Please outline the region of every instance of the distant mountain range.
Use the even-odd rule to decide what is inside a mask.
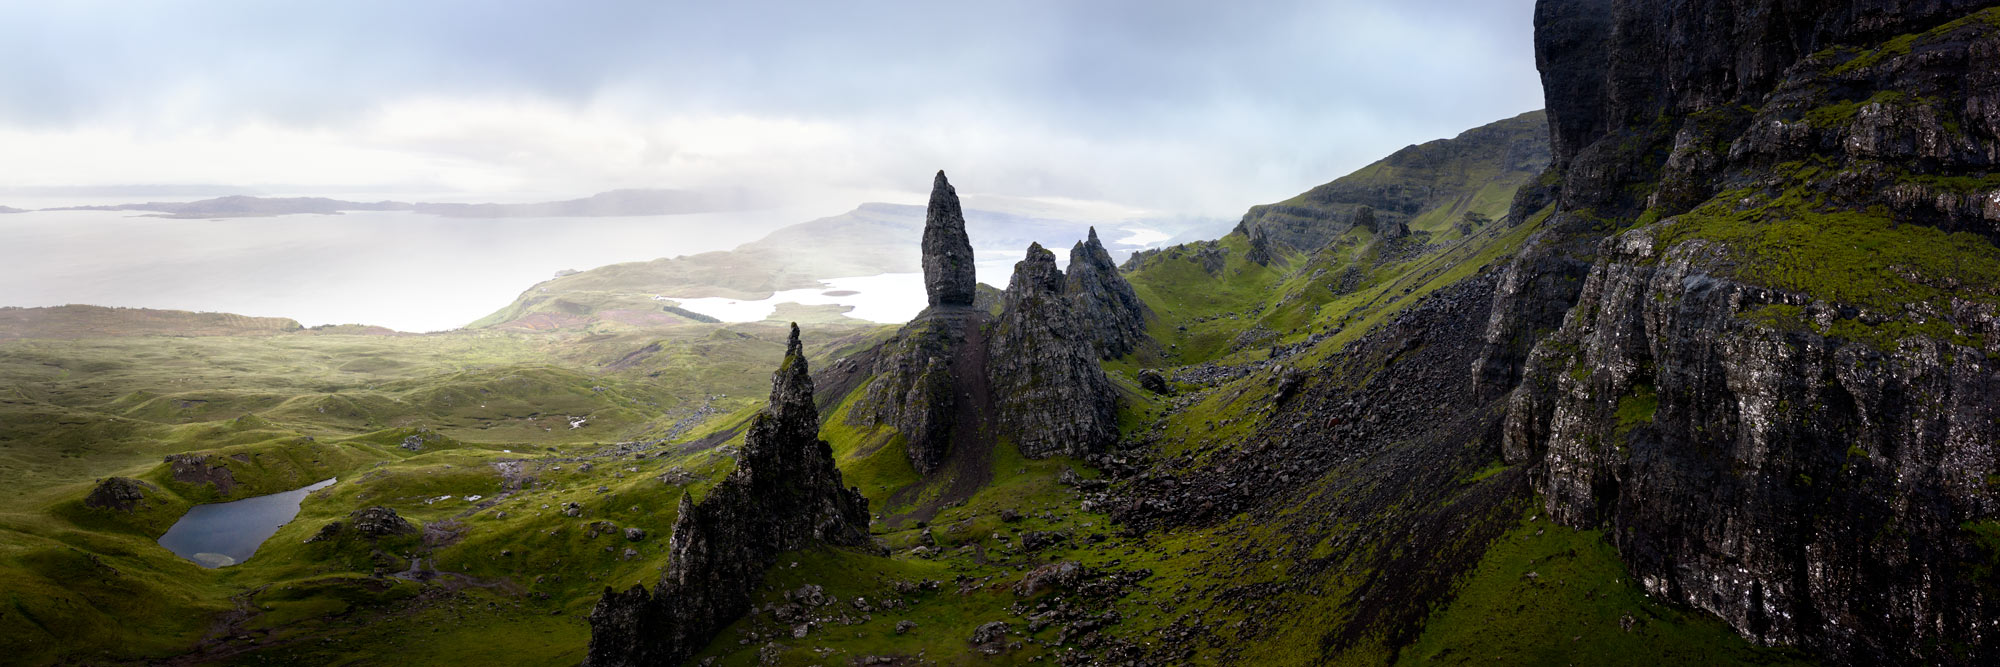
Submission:
[[[511,204],[489,203],[415,203],[391,201],[361,202],[318,197],[263,197],[234,195],[187,202],[157,202],[61,207],[42,210],[151,211],[159,217],[193,219],[277,216],[295,214],[336,214],[346,211],[407,211],[456,218],[586,217],[665,215],[748,209],[753,207],[750,196],[738,190],[698,191],[663,189],[620,189],[571,200]],[[22,212],[18,209],[0,207],[0,213]]]

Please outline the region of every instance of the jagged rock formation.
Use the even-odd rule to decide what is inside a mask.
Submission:
[[[608,588],[591,615],[592,637],[586,663],[595,666],[677,664],[705,646],[719,630],[749,610],[751,596],[779,553],[819,544],[861,546],[869,543],[867,502],[857,490],[844,488],[829,445],[818,438],[819,420],[797,326],[793,325],[786,356],[775,374],[769,408],[754,417],[734,470],[699,503],[684,494],[671,538],[669,567],[653,592],[638,584],[621,593]]]
[[[1031,458],[1090,452],[1115,437],[1115,393],[1096,360],[1129,354],[1144,336],[1145,310],[1092,229],[1087,238],[1072,247],[1070,274],[1057,270],[1053,253],[1034,243],[1001,299],[1001,314],[996,318],[973,302],[972,258],[954,190],[940,171],[935,182],[923,245],[927,287],[932,305],[874,352],[873,379],[849,416],[851,423],[891,425],[904,437],[905,450],[914,469],[926,477],[942,469],[956,448],[1008,436]]]
[[[1054,254],[1034,243],[1016,269],[1004,296],[1002,314],[994,324],[988,356],[991,387],[995,397],[996,420],[1001,433],[1011,436],[1025,457],[1040,458],[1056,455],[1084,456],[1116,438],[1116,393],[1097,362],[1096,345],[1088,334],[1096,329],[1085,322],[1086,315],[1073,304],[1083,303],[1065,292],[1065,275],[1056,267]]]
[[[934,180],[921,247],[929,305],[877,353],[873,381],[852,417],[855,421],[891,425],[905,436],[905,450],[914,469],[926,476],[938,470],[948,458],[954,434],[977,433],[983,425],[974,421],[985,415],[984,331],[988,313],[975,305],[978,293],[972,254],[958,197],[941,170]]]
[[[971,306],[974,301],[977,284],[972,252],[960,203],[953,187],[948,181],[942,169],[936,175],[927,211],[923,241],[923,265],[930,306]]]
[[[1798,645],[1839,663],[1922,662],[1977,665],[2000,657],[1991,535],[2000,534],[2000,503],[1989,475],[2000,465],[1999,293],[2000,183],[1987,177],[2000,155],[2000,10],[1972,11],[1990,3],[1947,0],[1907,3],[1860,0],[1651,3],[1634,0],[1544,0],[1537,9],[1537,39],[1556,154],[1548,187],[1522,190],[1511,223],[1541,209],[1544,227],[1502,275],[1474,382],[1482,396],[1511,392],[1503,448],[1509,460],[1531,463],[1549,514],[1575,526],[1603,526],[1648,592],[1717,614],[1757,643]],[[1982,234],[1942,242],[1942,230]]]
[[[1094,339],[1094,344],[1102,358],[1115,359],[1131,353],[1145,335],[1146,309],[1129,284],[1118,272],[1118,268],[1099,240],[1093,226],[1089,231],[1087,239],[1076,244],[1071,250],[1063,291],[1074,303],[1073,311],[1089,316],[1080,317],[1078,321],[1086,338]]]
[[[102,480],[86,497],[83,502],[87,506],[102,509],[130,512],[145,498],[147,493],[158,490],[150,484],[130,478],[113,476]]]

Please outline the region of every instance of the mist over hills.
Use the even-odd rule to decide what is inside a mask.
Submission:
[[[359,202],[317,197],[268,197],[233,195],[186,202],[157,202],[57,207],[42,210],[147,211],[160,217],[198,219],[240,217],[261,217],[300,214],[337,214],[343,211],[408,211],[457,218],[594,217],[665,215],[735,210],[756,207],[756,198],[740,190],[718,191],[696,191],[661,189],[620,189],[571,200],[510,204],[488,203],[411,203],[391,201]]]

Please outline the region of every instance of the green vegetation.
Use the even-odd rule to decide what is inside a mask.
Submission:
[[[271,659],[338,662],[392,655],[448,661],[575,663],[588,631],[580,621],[608,577],[645,580],[662,565],[677,499],[727,471],[730,461],[711,450],[658,449],[659,456],[622,459],[602,455],[609,442],[657,440],[691,441],[758,406],[783,347],[783,329],[765,325],[698,325],[619,335],[459,333],[412,336],[305,331],[247,336],[0,340],[0,485],[9,501],[0,514],[0,581],[7,581],[0,643],[23,662],[148,659],[182,654],[194,648],[219,657],[249,650]],[[293,489],[329,476],[342,481],[305,499],[299,515],[245,563],[217,570],[200,569],[153,543],[191,505]],[[305,544],[322,525],[374,504],[434,528],[435,536],[370,541],[354,536]],[[81,501],[98,479],[115,473],[151,485],[146,498],[130,513],[85,506]],[[179,482],[161,457],[186,451],[228,471],[234,484],[226,493],[210,484]],[[619,534],[589,535],[597,521],[646,531],[650,538],[630,543]],[[377,576],[413,568],[441,573],[429,584]],[[222,637],[212,634],[230,610],[240,610]],[[441,603],[418,593],[431,588],[452,592]],[[561,514],[565,501],[583,506],[581,518]]]
[[[1945,303],[1954,298],[2000,304],[2000,249],[1980,236],[1966,232],[1948,233],[1929,226],[1898,225],[1888,213],[1878,210],[1859,211],[1829,208],[1805,186],[1795,186],[1773,197],[1750,189],[1728,192],[1659,229],[1655,246],[1662,251],[1694,238],[1712,241],[1735,261],[1734,278],[1760,285],[1801,293],[1838,304],[1858,306],[1884,317],[1875,325],[1845,318],[1823,333],[1886,346],[1910,333],[1949,339],[1956,335],[1947,323],[1902,316],[1908,303]],[[1747,316],[1772,324],[1802,321],[1802,311],[1792,306],[1769,306]]]
[[[1908,101],[1908,97],[1900,92],[1892,91],[1882,91],[1865,100],[1840,102],[1813,109],[1806,112],[1804,119],[1816,129],[1827,129],[1848,124],[1862,108],[1876,104],[1891,106],[1902,105]]]
[[[1460,584],[1454,599],[1431,615],[1420,638],[1398,654],[1397,662],[1432,664],[1564,664],[1586,655],[1593,664],[1807,664],[1800,657],[1752,646],[1718,620],[1699,613],[1665,606],[1653,601],[1627,573],[1616,552],[1599,532],[1574,530],[1532,515],[1494,543],[1480,563]]]
[[[1616,410],[1617,426],[1621,431],[1652,422],[1658,407],[1658,397],[1653,387],[1644,384],[1635,386],[1630,394],[1620,398]]]

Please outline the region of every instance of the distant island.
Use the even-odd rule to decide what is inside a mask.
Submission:
[[[264,197],[233,195],[187,202],[156,202],[60,207],[41,210],[144,211],[166,218],[195,219],[314,214],[330,215],[350,211],[406,211],[457,218],[596,217],[688,214],[753,208],[746,193],[738,191],[696,191],[665,189],[619,189],[577,199],[546,202],[510,204],[490,203],[415,203],[391,201],[359,202],[317,197]],[[17,209],[0,207],[0,213],[22,212]]]

